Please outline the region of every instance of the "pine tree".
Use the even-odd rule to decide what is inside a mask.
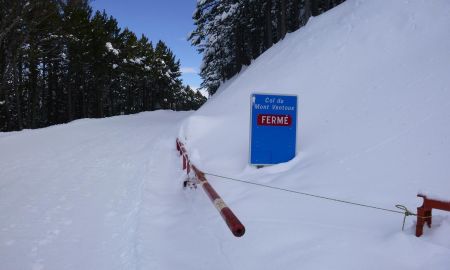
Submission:
[[[202,87],[208,90],[209,94],[214,94],[222,82],[230,78],[240,71],[242,67],[250,64],[251,60],[256,58],[275,43],[283,39],[288,32],[292,32],[305,25],[311,15],[315,16],[330,9],[344,0],[249,0],[245,1],[239,0],[204,0],[198,2],[193,17],[196,28],[189,37],[192,45],[197,47],[198,51],[203,54],[203,62],[200,73],[203,80]]]
[[[93,13],[88,0],[38,0],[30,1],[24,0],[10,1],[0,0],[0,130],[5,131],[27,128],[37,128],[87,117],[99,117],[133,113],[160,108],[171,109],[183,108],[188,109],[196,108],[205,100],[181,94],[183,87],[181,79],[180,64],[171,50],[161,40],[154,49],[152,43],[143,35],[139,40],[134,33],[128,29],[121,31],[116,20],[103,12]],[[186,104],[184,97],[197,101]]]

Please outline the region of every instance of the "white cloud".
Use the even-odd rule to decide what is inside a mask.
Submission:
[[[182,73],[189,74],[197,74],[197,69],[193,67],[181,67],[180,70]]]

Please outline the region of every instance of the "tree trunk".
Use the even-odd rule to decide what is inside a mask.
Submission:
[[[272,11],[272,0],[266,0],[265,13],[265,17],[264,15],[265,21],[265,49],[266,49],[270,48],[273,44],[273,40],[272,17],[271,13]]]
[[[285,37],[286,33],[286,11],[287,9],[286,0],[278,0],[277,9],[277,38],[276,42],[277,42],[281,40]]]
[[[287,9],[286,0],[280,0],[280,21],[280,36],[279,40],[284,39],[285,36],[287,31],[286,30],[286,21],[287,15],[286,17]]]
[[[30,54],[30,87],[29,87],[31,94],[31,99],[29,119],[29,123],[31,124],[31,128],[36,128],[36,118],[37,112],[36,112],[38,101],[37,75],[38,76],[37,64],[38,66],[36,52],[37,49],[34,43],[31,45]]]
[[[97,84],[96,94],[96,106],[97,108],[96,113],[96,117],[99,118],[103,118],[103,94],[105,86],[104,82],[100,84]]]
[[[310,0],[311,13],[313,15],[311,16],[315,16],[319,15],[319,0]]]
[[[244,42],[242,30],[242,27],[238,24],[235,28],[235,33],[234,31],[235,37],[235,52],[236,58],[235,69],[233,73],[238,73],[241,69],[243,65],[248,65],[250,64],[250,60],[248,58],[245,53]],[[231,74],[227,74],[227,80],[229,76],[230,77]]]
[[[6,131],[6,103],[6,90],[4,86],[6,81],[5,77],[6,69],[6,56],[5,47],[7,46],[4,46],[3,42],[0,42],[0,131]]]
[[[88,112],[88,87],[87,83],[81,83],[82,87],[81,96],[81,103],[82,113],[81,118],[87,118],[89,117]]]
[[[21,94],[19,88],[19,76],[17,58],[17,50],[12,57],[13,62],[11,66],[13,69],[13,86],[15,94],[15,98],[17,115],[17,127],[20,131],[21,130],[23,129],[22,110],[21,99]]]
[[[300,27],[300,19],[301,21],[300,14],[300,0],[293,0],[292,3],[291,7],[291,11],[289,15],[291,17],[290,19],[290,23],[288,28],[288,32],[292,32],[296,30]]]

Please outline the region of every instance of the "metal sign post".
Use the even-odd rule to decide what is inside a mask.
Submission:
[[[289,95],[259,94],[251,94],[251,121],[250,144],[250,164],[258,166],[276,164],[288,161],[295,157],[296,153],[297,108],[297,96]]]

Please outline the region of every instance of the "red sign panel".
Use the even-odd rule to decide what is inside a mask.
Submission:
[[[292,122],[292,118],[291,115],[283,115],[263,114],[258,114],[257,117],[257,124],[260,126],[291,126]]]

